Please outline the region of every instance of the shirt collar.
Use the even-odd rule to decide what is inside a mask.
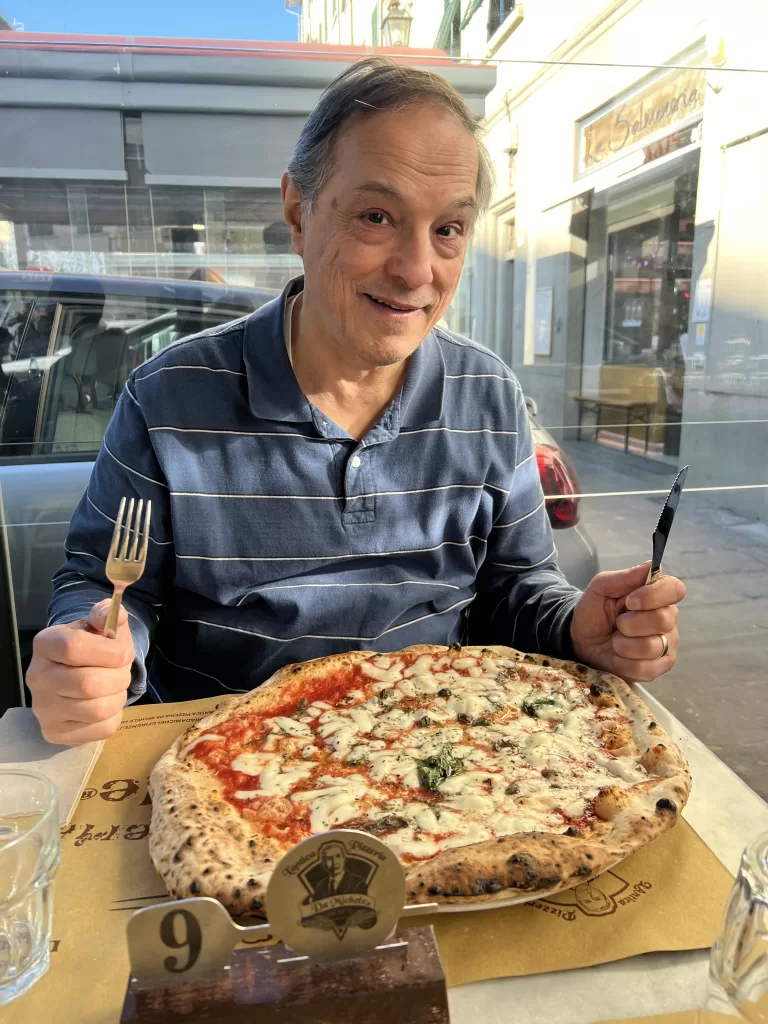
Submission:
[[[265,419],[290,422],[314,421],[313,409],[298,384],[286,350],[284,331],[284,316],[286,302],[304,288],[303,276],[290,280],[280,296],[256,310],[245,323],[244,360],[248,384],[250,407],[255,416]],[[411,357],[403,388],[383,416],[390,416],[389,432],[396,433],[400,425],[415,426],[439,420],[442,416],[445,367],[441,350],[435,332],[430,333]]]

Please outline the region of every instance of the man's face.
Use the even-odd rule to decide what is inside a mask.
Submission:
[[[307,295],[318,329],[355,357],[356,363],[370,367],[390,365],[409,357],[444,313],[457,287],[474,218],[478,159],[476,142],[450,112],[434,105],[385,112],[350,122],[340,135],[334,151],[334,168],[310,211],[299,212],[295,188],[284,180],[285,207],[295,251],[303,257]]]
[[[341,849],[336,847],[332,847],[325,850],[323,854],[323,864],[327,872],[333,877],[340,875],[343,870],[344,858]]]

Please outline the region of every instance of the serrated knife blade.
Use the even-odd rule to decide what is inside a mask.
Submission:
[[[661,574],[661,564],[666,544],[689,468],[686,464],[679,472],[674,482],[660,514],[658,522],[652,538],[653,551],[651,565],[646,583],[650,583]]]

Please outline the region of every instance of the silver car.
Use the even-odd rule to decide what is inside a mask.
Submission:
[[[127,375],[145,360],[185,336],[248,314],[271,298],[271,294],[204,283],[7,272],[0,277],[0,387],[0,480],[7,524],[18,628],[23,662],[29,657],[32,637],[45,623],[52,574],[64,561],[63,546],[72,512],[87,486],[94,459]],[[562,570],[575,585],[584,586],[597,570],[596,549],[579,522],[578,483],[567,456],[535,421],[535,407],[529,402],[537,459],[546,494],[558,497],[547,502]]]

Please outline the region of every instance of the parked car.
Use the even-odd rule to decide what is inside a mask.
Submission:
[[[7,523],[18,623],[23,660],[29,656],[32,637],[45,623],[51,576],[64,560],[63,546],[72,512],[86,488],[93,462],[124,382],[131,370],[161,350],[188,335],[248,314],[273,297],[271,293],[233,288],[210,283],[5,272],[0,277],[0,477]],[[563,571],[574,584],[584,585],[597,569],[596,549],[579,522],[578,484],[568,457],[536,421],[533,402],[529,406],[539,468],[546,493],[560,496],[547,504]]]

